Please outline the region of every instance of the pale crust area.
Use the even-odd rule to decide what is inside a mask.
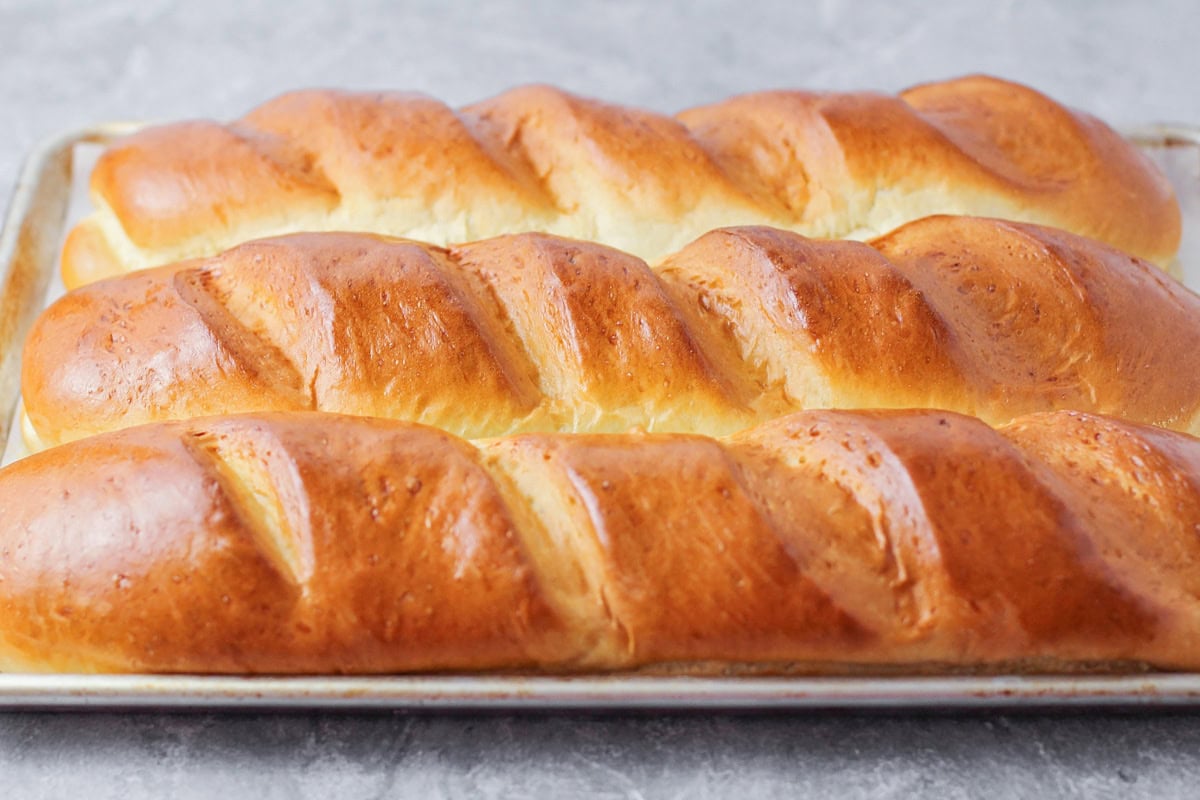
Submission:
[[[1093,669],[1143,664],[1166,669],[1200,669],[1200,441],[1183,434],[1073,411],[1031,415],[995,430],[972,418],[939,411],[815,411],[793,414],[723,440],[678,434],[571,435],[527,434],[472,445],[439,431],[404,423],[312,413],[249,415],[146,426],[83,440],[29,457],[0,472],[0,615],[0,662],[12,669],[91,672],[342,673],[661,670],[677,673]]]
[[[248,243],[216,257],[115,278],[69,293],[39,317],[24,348],[22,389],[31,428],[42,447],[140,423],[224,413],[278,410],[319,410],[422,422],[471,439],[525,431],[620,432],[631,428],[722,435],[803,408],[935,407],[956,410],[997,424],[1036,410],[1079,409],[1195,432],[1200,404],[1200,299],[1151,265],[1086,238],[1039,226],[989,219],[942,216],[919,220],[868,243],[815,240],[763,226],[710,231],[653,269],[638,257],[599,245],[545,234],[510,235],[448,249],[361,233],[299,234]]]
[[[583,98],[546,86],[522,87],[457,111],[425,96],[401,93],[295,92],[275,99],[228,126],[197,120],[147,129],[116,143],[101,157],[90,183],[96,210],[68,237],[61,266],[69,288],[125,271],[214,254],[249,239],[298,231],[350,230],[421,239],[441,245],[533,230],[592,240],[656,261],[714,227],[767,224],[813,236],[867,238],[917,218],[938,213],[993,216],[1050,225],[1090,236],[1165,267],[1179,247],[1181,217],[1168,181],[1138,151],[1093,117],[1065,108],[1031,89],[983,75],[912,88],[898,96],[777,91],[745,95],[671,117]]]

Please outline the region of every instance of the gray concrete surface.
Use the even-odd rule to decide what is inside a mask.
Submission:
[[[1195,754],[1200,746],[1200,725],[1190,716],[1124,717],[946,717],[746,716],[602,717],[577,715],[468,717],[458,716],[349,716],[314,714],[278,716],[16,715],[0,718],[0,774],[10,797],[103,798],[310,798],[314,800],[386,797],[542,798],[676,798],[737,797],[743,800],[784,797],[1104,798],[1197,796]]]
[[[1122,125],[1154,120],[1200,121],[1199,5],[1193,0],[1148,3],[985,0],[922,4],[903,2],[664,2],[322,3],[306,0],[49,2],[0,0],[0,194],[8,196],[23,152],[43,136],[100,119],[235,115],[283,89],[313,85],[418,89],[462,103],[529,81],[554,82],[584,93],[670,110],[756,88],[779,86],[897,89],[915,82],[980,70],[1018,79]],[[805,796],[884,797],[1180,797],[1200,794],[1200,714],[920,716],[789,715],[487,716],[0,713],[0,797],[163,797],[284,798],[600,796],[606,797]]]

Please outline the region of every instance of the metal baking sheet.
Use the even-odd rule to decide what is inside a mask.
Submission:
[[[1200,705],[1200,674],[1140,673],[1133,675],[936,676],[928,677],[705,677],[618,675],[591,677],[481,676],[274,677],[0,674],[0,707],[81,709],[132,708],[277,708],[502,710],[571,709],[606,710],[663,709],[710,709],[747,710],[821,708],[904,709],[1095,707],[1171,707]],[[65,291],[56,267],[64,233],[87,211],[86,179],[102,145],[138,126],[133,123],[106,123],[49,140],[29,156],[20,175],[0,237],[0,421],[0,465],[25,455],[20,429],[19,376],[22,340],[37,313]],[[1200,290],[1200,127],[1150,126],[1128,132],[1128,137],[1162,167],[1176,188],[1184,214],[1184,237],[1174,270],[1193,290]]]

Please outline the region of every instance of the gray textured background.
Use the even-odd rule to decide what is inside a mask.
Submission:
[[[890,2],[630,2],[340,3],[211,0],[190,4],[136,0],[83,3],[0,0],[0,192],[7,197],[23,153],[41,137],[101,119],[236,115],[283,89],[312,85],[419,89],[456,103],[479,99],[518,83],[542,80],[601,97],[672,110],[747,90],[777,86],[897,89],[916,82],[981,70],[1020,80],[1122,126],[1162,119],[1200,123],[1199,2],[1189,0],[1146,3],[977,0],[941,4]],[[615,797],[776,796],[1195,796],[1200,778],[1200,715],[895,716],[810,715],[544,716],[0,714],[0,797],[325,797],[594,795]]]

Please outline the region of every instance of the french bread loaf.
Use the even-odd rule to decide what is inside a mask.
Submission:
[[[1080,669],[1200,669],[1200,443],[1184,434],[1071,411],[1032,415],[997,430],[949,411],[799,412],[723,440],[680,434],[571,435],[531,434],[471,444],[434,429],[383,420],[304,413],[215,418],[141,427],[82,440],[26,458],[0,472],[0,667],[9,670],[238,673],[371,673],[514,670],[557,672],[629,670],[795,672]]]
[[[301,234],[248,243],[214,258],[105,281],[70,293],[41,315],[23,352],[23,396],[37,447],[139,423],[212,414],[272,410],[320,410],[418,421],[473,439],[520,431],[623,431],[631,427],[721,435],[797,409],[819,407],[941,407],[1002,423],[1022,413],[1060,408],[1095,411],[1185,430],[1200,429],[1200,298],[1149,265],[1098,243],[1052,229],[985,218],[923,218],[869,244],[815,240],[769,228],[735,228],[711,232],[651,270],[641,259],[603,246],[538,234],[508,236],[449,249],[359,234]]]
[[[1175,255],[1180,237],[1180,211],[1168,182],[1145,158],[1104,124],[1018,84],[976,76],[911,88],[897,96],[776,91],[746,95],[670,117],[590,100],[544,86],[523,87],[457,111],[415,94],[306,91],[283,95],[229,125],[197,121],[147,128],[113,145],[101,158],[90,181],[96,211],[70,233],[63,256],[63,278],[71,288],[115,273],[214,254],[246,240],[296,231],[351,230],[417,238],[441,245],[533,230],[598,241],[655,261],[715,227],[763,223],[812,236],[866,238],[936,212],[993,216],[1056,226],[1101,240],[1162,266]]]

